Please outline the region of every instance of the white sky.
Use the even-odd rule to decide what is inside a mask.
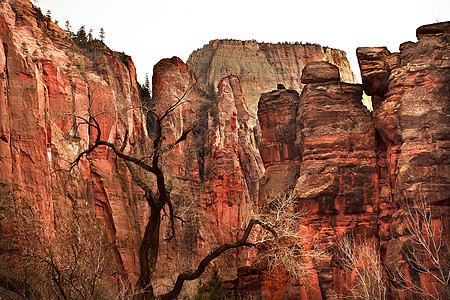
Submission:
[[[425,24],[450,20],[450,0],[307,0],[279,0],[275,1],[259,0],[229,0],[223,1],[201,0],[34,0],[35,4],[40,7],[44,14],[51,9],[53,20],[58,20],[61,27],[69,20],[75,32],[82,24],[94,30],[94,36],[98,37],[99,28],[103,27],[106,33],[105,43],[114,50],[124,52],[132,57],[137,69],[138,81],[143,83],[146,71],[151,75],[153,67],[161,58],[177,56],[186,61],[190,53],[206,44],[213,39],[224,39],[228,38],[244,40],[254,39],[260,42],[309,42],[340,49],[346,51],[354,72],[359,78],[359,72],[355,52],[358,46],[387,46],[391,52],[396,52],[400,43],[407,41],[416,41],[415,32],[416,28]]]

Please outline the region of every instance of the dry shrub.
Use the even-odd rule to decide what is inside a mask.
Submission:
[[[257,232],[255,244],[260,251],[254,262],[255,265],[267,270],[269,274],[273,274],[277,277],[281,278],[280,273],[286,275],[294,284],[307,284],[313,273],[314,267],[313,262],[326,256],[325,250],[314,247],[314,239],[309,238],[307,230],[304,226],[301,226],[301,220],[307,211],[304,209],[298,209],[295,204],[295,197],[291,194],[269,197],[261,208],[256,210],[254,218],[263,221],[267,226]]]
[[[341,299],[378,299],[380,300],[387,299],[388,287],[382,264],[380,257],[379,248],[378,244],[374,241],[368,241],[364,239],[358,242],[353,237],[346,235],[342,235],[337,238],[337,243],[339,262],[342,268],[351,273],[353,278],[351,286],[346,286],[349,295],[341,295],[333,294],[334,298]]]
[[[419,197],[412,200],[403,202],[403,209],[399,212],[406,227],[405,234],[407,238],[407,242],[402,254],[407,264],[409,275],[399,266],[390,274],[391,280],[394,284],[394,289],[401,293],[406,292],[412,294],[414,298],[427,299],[450,299],[450,252],[448,234],[445,227],[445,215],[440,207],[433,207],[424,197]],[[421,282],[422,278],[431,283]],[[419,277],[412,276],[415,272]]]

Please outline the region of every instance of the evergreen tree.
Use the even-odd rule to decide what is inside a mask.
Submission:
[[[67,20],[65,24],[65,29],[64,31],[72,38],[73,38],[74,34],[72,30],[72,28],[70,22]]]
[[[144,106],[149,107],[151,99],[151,91],[150,84],[148,76],[148,72],[147,74],[146,72],[145,81],[143,85],[139,84],[141,100]]]
[[[208,280],[209,290],[209,297],[207,297],[211,300],[224,300],[225,298],[224,292],[223,289],[223,285],[222,280],[219,274],[219,270],[217,266],[215,265],[214,265],[210,279]]]
[[[101,27],[99,32],[100,34],[100,39],[103,43],[104,42],[105,36],[105,32],[103,28],[104,27]]]
[[[46,16],[50,21],[51,19],[51,12],[52,11],[48,10]]]
[[[208,300],[208,297],[204,295],[205,291],[205,288],[203,283],[200,279],[197,285],[197,289],[196,294],[195,293],[192,300]]]
[[[93,40],[93,31],[91,28],[89,31],[88,38],[88,42],[92,42]]]
[[[78,43],[82,44],[82,45],[87,43],[88,39],[88,38],[86,34],[85,27],[83,24],[78,31],[76,35],[76,39]]]
[[[150,84],[148,74],[147,72],[145,76],[144,89],[146,89],[149,93],[149,95],[151,91],[150,90]]]

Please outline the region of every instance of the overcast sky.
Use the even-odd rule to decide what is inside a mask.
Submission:
[[[278,0],[274,1],[258,0],[230,0],[222,1],[200,0],[35,0],[34,3],[41,8],[44,14],[51,9],[53,20],[58,20],[61,27],[69,20],[75,32],[82,24],[88,29],[92,28],[98,38],[99,27],[103,27],[106,33],[105,42],[113,50],[122,51],[132,56],[137,69],[138,81],[143,83],[146,71],[151,74],[153,66],[162,58],[177,56],[186,61],[190,53],[206,44],[213,39],[232,39],[249,40],[254,39],[260,42],[309,42],[340,49],[346,51],[353,70],[360,77],[355,52],[358,46],[387,46],[391,52],[396,52],[400,43],[407,41],[416,41],[415,30],[420,25],[450,20],[450,0],[307,0]]]

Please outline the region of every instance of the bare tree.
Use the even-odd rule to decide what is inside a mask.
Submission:
[[[404,227],[403,236],[397,239],[401,246],[399,255],[400,261],[386,262],[386,269],[382,264],[380,258],[380,250],[374,241],[370,243],[366,241],[355,242],[353,238],[345,236],[339,238],[337,244],[340,255],[341,266],[355,275],[351,286],[347,287],[350,295],[334,295],[335,298],[366,299],[386,299],[388,291],[411,296],[415,299],[450,299],[450,258],[448,234],[445,230],[444,215],[441,208],[431,206],[428,201],[423,198],[419,198],[408,201],[404,201],[398,215]]]
[[[181,97],[179,97],[159,114],[154,111],[151,112],[154,132],[146,150],[128,146],[128,132],[127,129],[119,145],[101,139],[101,127],[97,119],[100,113],[95,114],[91,109],[83,112],[79,111],[72,114],[77,120],[77,126],[87,126],[95,138],[87,149],[81,152],[70,165],[70,169],[74,168],[84,156],[91,153],[100,147],[106,147],[112,150],[116,156],[124,160],[135,182],[143,189],[145,198],[150,208],[150,213],[140,245],[139,252],[140,276],[138,280],[135,293],[139,293],[145,299],[174,299],[178,297],[185,282],[199,278],[211,261],[230,249],[248,246],[271,252],[265,257],[283,257],[280,265],[299,278],[304,278],[306,271],[301,268],[307,268],[305,263],[307,254],[301,244],[289,244],[296,236],[293,232],[293,223],[295,219],[285,222],[286,216],[301,216],[299,214],[291,212],[293,198],[284,198],[290,200],[289,204],[281,207],[274,207],[275,211],[281,209],[277,216],[265,220],[268,214],[256,215],[239,229],[242,233],[241,237],[233,242],[222,244],[205,256],[194,270],[179,273],[173,286],[168,292],[161,295],[155,295],[153,279],[156,271],[160,242],[161,222],[163,215],[168,217],[169,234],[164,239],[169,240],[175,237],[175,221],[181,219],[176,214],[170,196],[170,184],[164,170],[164,158],[166,154],[179,144],[185,141],[190,133],[195,127],[196,123],[184,129],[182,133],[171,142],[167,142],[163,133],[164,120],[169,116],[179,107],[188,101],[188,94],[195,85],[195,82],[185,90]],[[252,232],[257,225],[269,234],[260,235],[260,239],[255,242],[250,242]],[[289,258],[300,258],[296,266],[287,264]],[[274,243],[275,249],[267,245],[267,243]],[[288,254],[291,249],[294,254]],[[264,243],[265,247],[259,247]]]
[[[357,242],[354,237],[345,234],[337,237],[337,247],[340,266],[345,270],[353,275],[353,280],[350,286],[346,286],[349,295],[338,295],[334,293],[334,298],[343,299],[355,299],[366,300],[373,299],[382,300],[387,299],[388,291],[388,287],[385,274],[380,257],[379,247],[375,241],[370,242],[365,239]]]
[[[394,283],[394,286],[397,291],[410,291],[414,297],[424,299],[450,299],[450,252],[448,234],[445,227],[445,222],[441,207],[432,207],[425,198],[420,197],[411,201],[405,201],[403,205],[404,209],[400,212],[406,227],[406,232],[407,241],[403,250],[403,255],[406,259],[408,272],[398,266],[391,275],[391,279]],[[419,277],[413,280],[412,273],[417,273]],[[408,277],[405,273],[410,273]],[[428,285],[424,281],[428,281]]]
[[[92,211],[88,207],[71,209],[69,215],[60,215],[56,231],[49,228],[37,211],[29,206],[18,203],[12,213],[7,216],[13,218],[17,229],[15,233],[17,250],[20,255],[20,261],[14,269],[2,270],[0,277],[4,275],[10,280],[3,287],[27,299],[84,299],[113,298],[120,292],[110,278],[121,272],[114,268],[113,260],[110,254],[110,244]]]
[[[259,250],[260,254],[256,257],[254,264],[267,270],[268,274],[277,274],[284,273],[293,283],[298,284],[307,285],[314,269],[314,261],[323,258],[327,256],[326,250],[319,247],[315,247],[315,241],[309,237],[306,228],[300,228],[301,220],[307,212],[305,208],[298,208],[295,197],[293,193],[288,193],[267,197],[264,201],[262,207],[255,207],[254,218],[265,221],[268,226],[266,230],[258,231],[255,237],[254,243]]]

